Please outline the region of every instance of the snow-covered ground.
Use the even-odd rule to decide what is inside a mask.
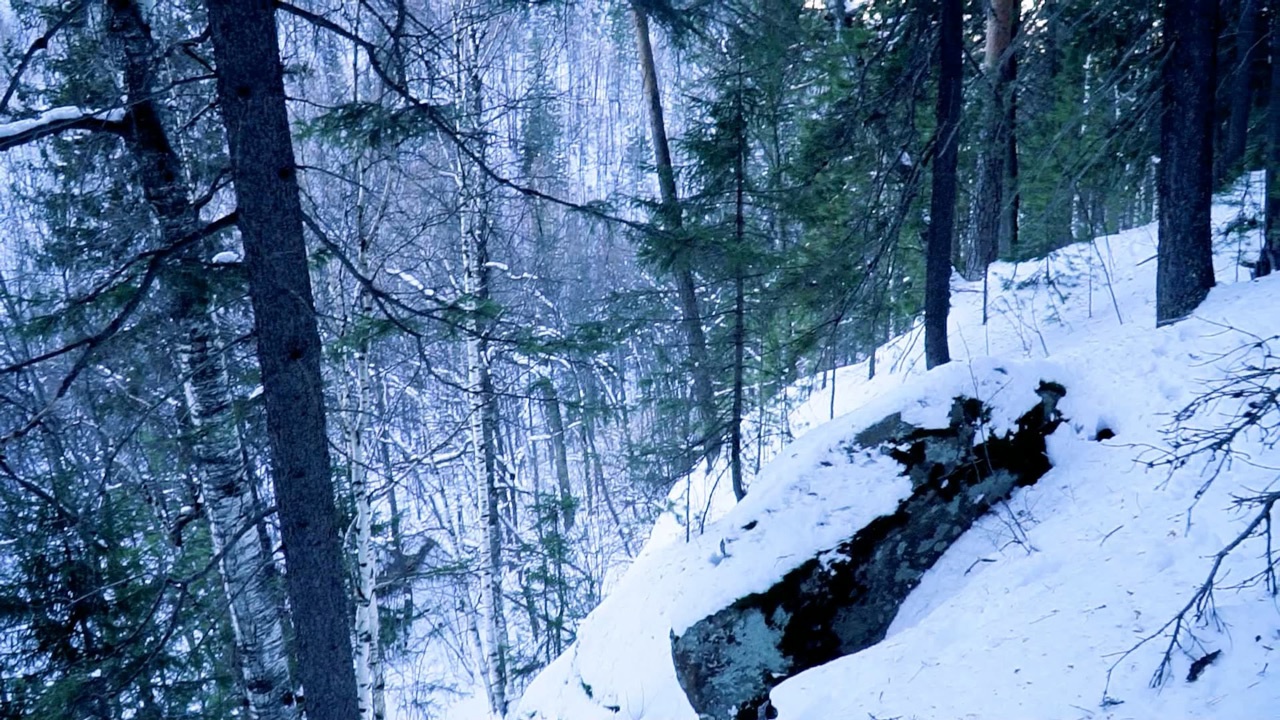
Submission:
[[[913,424],[943,425],[952,396],[977,396],[995,407],[993,422],[1009,421],[1032,405],[1038,380],[1056,380],[1068,389],[1060,408],[1069,420],[1049,440],[1052,471],[961,537],[903,605],[886,640],[871,648],[797,675],[775,688],[772,698],[783,720],[885,718],[1209,718],[1243,720],[1277,716],[1280,692],[1280,609],[1264,586],[1254,583],[1231,589],[1265,568],[1265,542],[1250,539],[1225,560],[1215,601],[1218,623],[1194,626],[1173,654],[1172,678],[1157,689],[1148,685],[1170,641],[1166,626],[1205,580],[1216,554],[1241,533],[1252,514],[1233,509],[1233,497],[1274,488],[1280,456],[1247,436],[1236,446],[1250,457],[1232,464],[1196,503],[1205,464],[1195,461],[1173,474],[1147,467],[1174,413],[1249,357],[1241,346],[1276,335],[1280,310],[1280,277],[1253,281],[1238,261],[1255,257],[1259,232],[1223,232],[1259,212],[1262,177],[1257,175],[1214,208],[1218,286],[1190,320],[1154,328],[1155,227],[1149,226],[1069,247],[1041,261],[994,266],[990,322],[981,325],[981,286],[955,281],[950,333],[954,363],[925,374],[919,332],[898,338],[881,350],[879,376],[868,383],[864,365],[837,372],[836,420],[827,422],[831,397],[825,392],[798,408],[793,423],[805,435],[761,472],[748,497],[687,544],[660,533],[580,630],[578,642],[534,680],[514,717],[553,720],[693,720],[695,715],[674,678],[669,637],[744,594],[764,589],[795,566],[846,538],[871,518],[890,509],[908,489],[893,463],[870,453],[850,459],[839,447],[860,429],[896,410]],[[1191,662],[1215,649],[1223,653],[1194,684],[1185,680]],[[1093,439],[1103,427],[1117,435],[1101,443]],[[1224,419],[1207,416],[1196,421],[1207,426]]]

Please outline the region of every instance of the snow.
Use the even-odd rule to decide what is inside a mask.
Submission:
[[[54,123],[69,122],[88,117],[92,117],[104,120],[108,122],[120,122],[124,116],[124,109],[94,112],[71,106],[65,106],[47,110],[33,118],[4,123],[0,123],[0,139],[17,136]]]
[[[212,264],[216,265],[235,264],[240,262],[242,258],[239,253],[232,251],[221,251],[214,255],[211,260]]]
[[[1214,555],[1239,534],[1251,516],[1232,510],[1233,495],[1266,490],[1276,483],[1276,452],[1245,439],[1249,462],[1235,462],[1196,502],[1205,467],[1194,462],[1173,473],[1147,467],[1173,414],[1242,360],[1239,347],[1275,335],[1280,279],[1250,281],[1239,260],[1256,256],[1258,230],[1216,236],[1217,287],[1190,320],[1154,329],[1155,227],[1148,226],[1063,249],[1044,260],[992,267],[990,323],[981,324],[981,285],[955,281],[950,329],[953,363],[925,374],[919,329],[893,340],[879,353],[879,375],[868,383],[864,364],[836,372],[836,419],[828,422],[831,391],[817,393],[795,411],[792,428],[805,434],[764,468],[740,505],[709,498],[713,521],[687,544],[668,517],[612,593],[581,625],[576,643],[531,683],[513,718],[554,720],[695,720],[670,663],[670,637],[746,593],[763,590],[790,569],[837,544],[874,517],[890,510],[909,489],[895,464],[876,454],[847,451],[847,442],[862,428],[897,410],[915,425],[942,426],[953,395],[977,396],[992,406],[995,430],[1031,407],[1039,380],[1055,380],[1068,390],[1059,407],[1068,419],[1048,441],[1053,469],[1033,487],[1023,489],[954,544],[904,604],[884,642],[798,675],[775,687],[772,697],[782,720],[846,720],[850,718],[1209,718],[1243,720],[1272,716],[1280,703],[1280,683],[1267,676],[1280,644],[1280,612],[1265,587],[1241,582],[1264,569],[1262,541],[1249,541],[1224,562],[1225,585],[1213,595],[1221,624],[1192,627],[1194,639],[1173,652],[1173,679],[1156,689],[1148,685],[1170,639],[1165,625],[1205,580]],[[1262,177],[1258,173],[1213,208],[1218,232],[1240,217],[1259,217]],[[1224,653],[1194,684],[1185,681],[1190,661],[1219,648]],[[1093,439],[1103,427],[1117,434],[1103,443]],[[483,715],[454,712],[458,720]]]

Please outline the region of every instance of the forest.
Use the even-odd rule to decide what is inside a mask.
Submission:
[[[584,619],[615,590],[660,524],[671,543],[692,542],[733,503],[749,499],[761,471],[800,434],[793,415],[803,404],[837,417],[839,371],[854,365],[865,379],[902,370],[889,342],[907,336],[929,370],[951,364],[957,337],[980,338],[1002,295],[1035,281],[993,271],[1155,222],[1153,314],[1122,320],[1155,330],[1191,318],[1215,284],[1213,200],[1262,169],[1260,212],[1231,228],[1261,239],[1239,263],[1247,277],[1266,277],[1280,261],[1280,1],[1245,0],[0,0],[0,718],[339,720],[442,717],[458,701],[476,699],[487,718],[511,718],[537,674],[576,645]],[[1089,316],[1123,313],[1110,275]],[[979,318],[948,319],[958,291],[975,300]],[[1262,413],[1280,397],[1264,372]],[[1268,542],[1273,494],[1263,498]]]

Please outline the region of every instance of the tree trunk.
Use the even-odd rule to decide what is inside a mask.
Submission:
[[[1269,96],[1267,120],[1265,237],[1263,247],[1257,264],[1256,275],[1260,277],[1270,274],[1280,263],[1280,2],[1271,0],[1271,20],[1269,46],[1271,61],[1271,92]]]
[[[1018,244],[1021,200],[1019,182],[1020,164],[1018,144],[1018,87],[1017,83],[1018,69],[1018,50],[1012,44],[1021,32],[1020,3],[1009,0],[1011,43],[1001,68],[1001,79],[1004,86],[1005,112],[1005,158],[1004,194],[998,252],[1001,257],[1011,257]]]
[[[270,551],[261,544],[255,527],[262,512],[245,459],[232,409],[232,393],[210,308],[211,294],[202,273],[201,255],[204,245],[199,243],[179,254],[179,268],[173,284],[174,302],[172,316],[182,332],[181,358],[193,431],[194,462],[207,510],[215,552],[223,555],[219,565],[229,606],[232,631],[251,716],[259,720],[291,720],[299,715],[291,680]],[[146,199],[156,217],[166,246],[175,246],[201,229],[199,213],[192,205],[184,171],[155,104],[152,71],[159,53],[136,1],[113,0],[107,4],[108,33],[119,42],[129,104],[125,139]]]
[[[305,689],[308,720],[350,720],[359,714],[351,643],[350,600],[343,585],[344,570],[328,448],[320,362],[321,350],[303,232],[303,218],[286,104],[274,6],[254,0],[206,0],[217,72],[219,104],[225,125],[257,343],[274,481],[286,563],[286,585],[294,617],[299,677]]]
[[[489,701],[493,713],[504,718],[508,709],[508,644],[503,593],[503,554],[501,516],[502,489],[498,477],[498,408],[489,363],[491,280],[488,245],[491,230],[490,191],[480,170],[460,153],[458,157],[459,220],[463,259],[463,287],[467,305],[466,352],[470,432],[474,469],[480,482],[484,539],[479,574],[485,636],[484,657]],[[462,94],[459,105],[466,114],[463,123],[471,135],[480,138],[473,152],[483,160],[487,150],[483,137],[484,85],[479,65],[481,53],[481,24],[473,19],[467,23],[456,22],[459,63],[458,86]]]
[[[1215,29],[1216,0],[1166,0],[1164,12],[1164,44],[1167,52],[1162,69],[1162,99],[1159,230],[1156,310],[1158,326],[1182,319],[1194,311],[1214,284],[1210,216],[1213,175]]]
[[[733,345],[733,388],[731,430],[731,475],[732,489],[736,499],[741,501],[747,493],[743,475],[743,443],[744,399],[745,392],[744,371],[746,334],[745,323],[745,256],[747,251],[745,233],[745,196],[747,145],[745,109],[743,104],[742,67],[739,59],[735,103],[735,129],[737,136],[737,149],[734,166],[735,212],[735,254],[733,258],[734,300],[732,341]]]
[[[1235,35],[1235,65],[1230,84],[1231,89],[1226,140],[1223,147],[1221,160],[1218,165],[1219,170],[1218,184],[1229,182],[1242,170],[1252,103],[1251,69],[1256,55],[1255,48],[1258,44],[1257,29],[1261,0],[1241,0]]]
[[[374,411],[374,390],[369,367],[370,344],[367,332],[357,329],[361,335],[357,341],[353,359],[355,383],[351,425],[348,438],[351,488],[356,512],[356,594],[354,653],[360,720],[379,720],[383,717],[382,672],[379,639],[380,634],[376,584],[378,566],[372,547],[373,510],[372,501],[372,487],[369,478],[368,430],[366,420]],[[357,234],[360,245],[357,265],[363,275],[368,276],[368,238],[364,220],[363,190],[357,201]],[[371,317],[373,312],[372,298],[367,288],[361,287],[357,300],[361,318]]]
[[[551,437],[553,463],[558,486],[559,500],[557,511],[557,524],[562,523],[563,527],[557,527],[558,531],[567,532],[573,528],[575,522],[572,492],[567,454],[567,440],[559,398],[552,380],[544,377],[539,383],[542,389],[544,414]]]
[[[936,131],[929,230],[927,245],[925,303],[925,350],[927,367],[932,368],[950,362],[947,334],[947,318],[949,310],[951,255],[956,197],[958,150],[958,136],[962,96],[962,58],[963,4],[961,0],[941,0],[939,74],[936,110],[937,127]]]
[[[681,325],[688,348],[693,385],[694,399],[701,426],[701,436],[697,441],[704,447],[708,457],[714,457],[719,451],[721,434],[711,380],[711,371],[694,276],[685,252],[681,252],[673,267],[682,315]],[[663,232],[679,235],[683,229],[683,215],[676,184],[647,16],[641,7],[633,2],[632,9],[642,74],[644,94],[648,112],[661,198],[661,219]]]
[[[988,265],[995,260],[1002,245],[1008,245],[1007,241],[1002,242],[1002,226],[1006,221],[1006,178],[1011,131],[1009,124],[1009,92],[1012,63],[1011,43],[1015,2],[1011,0],[988,0],[984,69],[985,91],[982,136],[974,201],[973,226],[970,233],[971,247],[966,261],[965,278],[974,281],[984,276]]]

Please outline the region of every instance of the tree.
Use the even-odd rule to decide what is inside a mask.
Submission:
[[[171,142],[155,97],[154,69],[158,54],[140,7],[132,0],[110,0],[106,25],[118,44],[129,103],[125,118],[125,143],[130,152],[143,193],[159,223],[164,246],[179,249],[179,268],[173,278],[173,317],[182,332],[182,360],[187,381],[194,440],[194,458],[208,512],[215,548],[222,556],[220,564],[249,705],[259,720],[285,720],[298,716],[285,647],[283,624],[275,592],[271,561],[252,531],[262,513],[232,413],[232,395],[211,309],[211,290],[201,274],[201,254],[206,245],[192,240],[208,233],[185,183],[186,172]]]
[[[1213,181],[1213,95],[1216,35],[1215,24],[1207,20],[1216,16],[1217,0],[1167,0],[1164,7],[1164,39],[1165,53],[1161,77],[1161,151],[1159,171],[1159,236],[1157,274],[1156,320],[1158,325],[1174,322],[1192,313],[1214,284],[1210,215]]]
[[[473,161],[459,151],[457,155],[458,225],[462,260],[465,326],[466,389],[469,407],[468,420],[473,471],[480,484],[482,539],[478,572],[480,592],[479,612],[483,620],[484,651],[482,661],[491,711],[504,718],[509,707],[509,644],[503,587],[503,536],[501,507],[504,493],[498,449],[500,425],[499,405],[491,365],[491,344],[495,326],[496,306],[492,291],[493,264],[490,258],[490,241],[496,229],[492,208],[494,188]],[[455,24],[457,104],[461,112],[460,125],[467,136],[478,138],[471,150],[481,163],[489,160],[485,122],[486,103],[483,60],[486,19],[482,11],[483,3],[463,2],[457,12]]]
[[[647,109],[656,170],[659,182],[661,231],[668,236],[665,240],[673,245],[670,252],[682,316],[681,323],[689,357],[695,406],[701,425],[698,442],[709,457],[714,457],[719,449],[722,433],[714,397],[706,339],[689,248],[680,246],[688,241],[684,234],[683,210],[680,201],[665,120],[648,18],[645,8],[636,0],[632,0],[631,8],[637,40],[645,103]]]
[[[1230,88],[1226,135],[1220,155],[1216,180],[1219,185],[1232,179],[1241,169],[1244,160],[1253,95],[1252,70],[1261,42],[1257,30],[1262,0],[1239,0],[1238,7],[1239,16],[1236,22],[1234,32],[1235,60],[1229,73],[1224,73],[1225,85]]]
[[[1018,9],[1014,0],[989,0],[986,16],[986,37],[982,87],[985,91],[980,100],[982,104],[981,139],[974,196],[973,225],[970,229],[971,242],[966,264],[966,277],[972,281],[985,276],[988,265],[1002,252],[1008,253],[1011,249],[1016,228],[1016,210],[1011,211],[1016,195],[1011,170],[1016,172],[1017,154],[1013,123],[1014,113],[1013,83],[1016,79],[1016,64],[1012,43]]]
[[[358,716],[349,613],[326,430],[319,337],[303,232],[304,222],[286,104],[274,6],[252,0],[206,0],[217,72],[218,97],[225,128],[253,313],[274,480],[287,570],[286,585],[295,620],[299,675],[305,690],[310,720],[350,720]]]
[[[1256,276],[1266,276],[1280,266],[1280,92],[1272,91],[1269,96],[1266,120],[1265,167],[1266,171],[1265,200],[1264,243],[1256,268]],[[1269,46],[1272,89],[1280,88],[1280,3],[1270,2],[1271,20],[1269,31]]]
[[[935,112],[937,127],[935,131],[931,207],[926,253],[925,322],[925,349],[927,366],[931,368],[950,362],[947,335],[947,319],[950,301],[951,255],[956,198],[959,132],[962,97],[963,9],[961,0],[940,0],[938,86]]]

